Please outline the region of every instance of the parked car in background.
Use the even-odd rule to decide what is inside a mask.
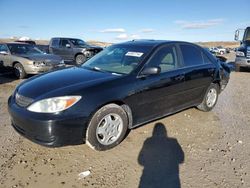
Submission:
[[[16,40],[15,42],[25,43],[33,45],[36,45],[36,42],[32,40]]]
[[[222,47],[211,47],[210,50],[211,53],[218,54],[222,55],[226,53],[226,49]]]
[[[239,46],[236,50],[236,57],[235,61],[236,71],[240,71],[242,67],[250,67],[250,27],[247,27],[244,32],[244,35],[242,40],[241,43],[240,48]],[[239,41],[240,28],[235,32],[235,40],[238,41]]]
[[[230,70],[226,64],[219,61],[210,53],[201,47],[191,43],[151,40],[137,40],[109,46],[81,66],[68,68],[47,73],[21,83],[7,101],[13,127],[22,135],[37,143],[48,146],[60,146],[72,144],[80,144],[85,140],[90,147],[99,150],[107,150],[119,144],[124,138],[128,129],[134,128],[145,123],[190,107],[196,107],[203,111],[211,111],[216,104],[219,95],[225,88],[229,80]],[[39,91],[35,87],[39,85]]]
[[[34,45],[28,44],[26,43],[14,42],[12,43],[0,43],[0,64],[1,64],[6,67],[13,67],[16,77],[21,79],[26,77],[27,74],[37,74],[45,72],[54,69],[59,66],[64,66],[64,62],[62,58],[59,56],[54,55],[50,54],[45,54],[41,51]]]
[[[36,45],[36,42],[30,38],[28,37],[22,37],[15,41],[15,42],[28,43],[26,44]]]
[[[79,65],[85,62],[85,61],[101,51],[103,48],[96,46],[92,46],[80,39],[70,38],[53,38],[50,40],[49,47],[49,53],[54,54],[61,56],[64,60],[75,61],[76,64]]]
[[[224,47],[220,46],[217,47],[219,51],[220,56],[221,55],[226,54],[226,49]]]

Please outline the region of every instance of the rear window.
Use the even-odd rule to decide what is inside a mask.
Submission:
[[[203,59],[205,64],[211,64],[212,62],[205,53],[202,53]]]
[[[2,44],[0,44],[0,51],[8,52],[8,49],[6,45]]]
[[[181,44],[180,47],[184,61],[184,65],[187,66],[192,66],[199,65],[203,64],[203,59],[202,55],[201,50],[200,50],[196,47],[191,45],[185,44]]]

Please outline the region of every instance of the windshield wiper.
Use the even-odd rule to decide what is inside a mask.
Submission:
[[[107,72],[98,67],[95,67],[83,66],[83,68],[86,68],[90,70],[101,72]]]

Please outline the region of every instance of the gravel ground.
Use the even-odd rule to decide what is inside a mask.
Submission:
[[[10,76],[0,76],[0,166],[0,188],[19,187],[41,188],[46,187],[70,187],[74,188],[79,187],[171,187],[221,187],[250,187],[250,104],[250,81],[250,72],[243,72],[237,73],[233,72],[228,86],[220,96],[216,107],[210,112],[205,113],[192,108],[159,120],[133,130],[120,145],[109,151],[99,152],[91,150],[87,145],[71,146],[56,148],[47,148],[33,143],[17,134],[11,126],[7,110],[7,99],[19,82]],[[79,173],[87,171],[91,173],[86,177],[78,177]],[[154,182],[153,186],[149,182]]]

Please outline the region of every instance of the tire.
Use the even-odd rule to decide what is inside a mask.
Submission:
[[[241,67],[238,65],[236,65],[235,68],[235,72],[240,72],[241,71]]]
[[[124,138],[128,129],[128,118],[126,112],[119,106],[115,104],[109,104],[105,106],[104,106],[97,111],[93,116],[88,126],[87,132],[86,135],[86,142],[88,146],[95,150],[101,151],[110,149],[118,145]]]
[[[211,111],[213,109],[217,102],[219,93],[219,88],[218,84],[214,84],[212,83],[208,88],[201,104],[197,106],[198,109],[205,112]]]
[[[78,54],[77,56],[76,54],[75,61],[76,65],[80,65],[84,63],[87,59],[83,54]]]
[[[24,69],[22,65],[23,64],[17,63],[15,63],[14,66],[14,72],[15,76],[19,79],[22,79],[26,77],[27,75],[27,74]]]

